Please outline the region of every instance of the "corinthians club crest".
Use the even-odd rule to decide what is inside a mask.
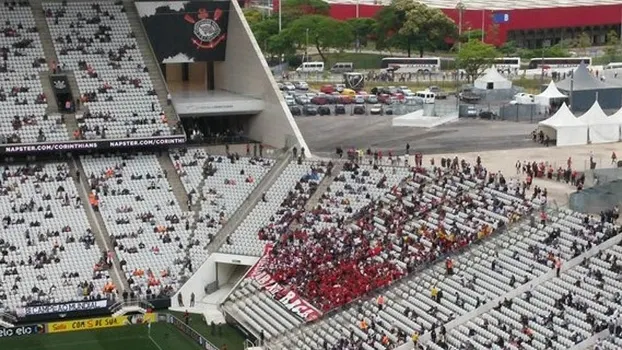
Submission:
[[[64,90],[66,87],[66,85],[65,81],[61,80],[55,80],[53,83],[55,89],[60,90]]]
[[[224,14],[221,9],[216,9],[213,14],[212,18],[210,18],[210,13],[205,9],[199,9],[198,13],[196,18],[189,14],[184,15],[184,19],[189,23],[194,25],[194,36],[191,40],[194,45],[199,49],[212,49],[225,40],[225,34],[221,32],[221,28],[217,22]]]
[[[344,82],[347,88],[355,90],[359,90],[363,88],[364,86],[364,78],[363,74],[359,73],[345,73],[343,79],[344,77]]]

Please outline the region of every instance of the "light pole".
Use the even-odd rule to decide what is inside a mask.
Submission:
[[[459,20],[458,29],[459,33],[458,44],[458,51],[460,51],[461,47],[461,40],[463,20],[463,14],[466,7],[462,1],[459,1],[456,6],[457,11],[458,9]]]
[[[284,0],[278,0],[278,11],[279,13],[278,18],[279,34],[282,30],[282,1]]]
[[[458,42],[458,53],[460,53],[461,49],[462,32],[463,20],[463,14],[466,7],[462,1],[459,1],[456,6],[456,8],[458,11],[459,18],[458,29],[459,33]],[[457,108],[459,108],[460,99],[458,93],[459,93],[460,77],[460,68],[458,64],[456,66],[456,100]]]
[[[306,34],[305,51],[305,61],[309,60],[308,59],[308,51],[309,33],[309,28],[306,28]]]
[[[541,85],[545,84],[544,83],[544,64],[545,52],[548,45],[547,45],[548,43],[544,40],[543,39],[542,46],[542,52],[541,65],[540,63],[541,69]]]

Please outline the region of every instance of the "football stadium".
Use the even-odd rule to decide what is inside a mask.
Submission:
[[[617,76],[622,63],[595,64],[590,57],[544,58],[529,76],[523,66],[495,68],[492,57],[467,89],[458,70],[453,77],[428,58],[387,58],[382,70],[325,73],[324,62],[302,62],[299,69],[274,73],[247,19],[248,2],[221,0],[152,1],[148,0],[21,0],[0,3],[0,54],[0,217],[0,350],[120,350],[329,350],[450,349],[545,350],[622,349],[622,267],[616,264],[622,254],[620,144],[622,137],[622,81]],[[469,26],[485,28],[489,19],[501,28],[500,40],[525,40],[527,48],[573,27],[591,27],[592,45],[602,43],[594,37],[620,29],[620,2],[556,2],[495,4],[473,1],[465,11]],[[342,19],[371,16],[380,4],[331,3],[330,15]],[[444,9],[456,21],[455,4],[435,0],[429,6]],[[519,83],[537,87],[526,91]]]

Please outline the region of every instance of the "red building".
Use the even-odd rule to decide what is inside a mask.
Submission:
[[[620,29],[622,22],[622,1],[604,0],[586,0],[574,2],[575,7],[569,7],[563,3],[556,4],[558,0],[546,1],[542,2],[542,6],[550,6],[545,8],[538,8],[538,3],[527,0],[521,2],[519,6],[527,8],[512,9],[509,3],[507,9],[470,9],[469,1],[464,1],[466,8],[463,13],[463,31],[485,28],[486,34],[486,41],[497,45],[510,40],[515,41],[519,46],[531,48],[541,47],[543,42],[549,45],[557,43],[562,40],[570,39],[584,32],[588,33],[591,37],[594,45],[604,44],[606,40],[606,34],[613,30],[620,34]],[[373,17],[382,5],[347,3],[335,3],[331,4],[330,14],[334,18],[342,20],[359,17]],[[456,8],[442,8],[444,12],[458,24],[459,12]],[[500,16],[505,19],[501,23],[493,24],[493,18]],[[275,9],[278,8],[278,0],[275,0]],[[530,2],[534,4],[533,8],[529,8]],[[441,7],[443,5],[434,5],[430,6]],[[502,7],[496,4],[495,8]],[[511,1],[504,0],[507,4]]]

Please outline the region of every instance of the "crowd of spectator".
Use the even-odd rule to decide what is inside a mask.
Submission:
[[[370,199],[369,203],[350,215],[335,216],[325,215],[325,209],[320,206],[306,213],[299,204],[292,204],[293,209],[284,224],[267,226],[259,232],[260,238],[273,241],[275,245],[271,253],[268,271],[279,283],[299,294],[324,311],[338,307],[377,289],[385,286],[444,254],[465,246],[516,219],[531,209],[528,199],[516,197],[501,198],[491,191],[508,192],[508,185],[502,175],[488,173],[481,164],[472,165],[458,159],[454,162],[444,162],[443,167],[416,168],[401,182],[387,183],[384,177],[371,186],[385,187],[386,197]],[[348,206],[347,198],[337,205]],[[357,168],[351,162],[345,168]]]

